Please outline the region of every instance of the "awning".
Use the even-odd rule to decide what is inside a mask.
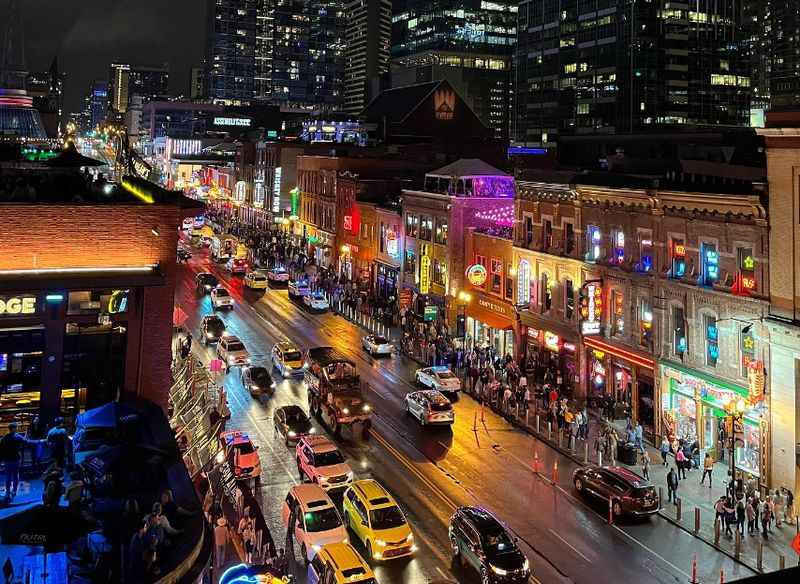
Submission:
[[[604,352],[634,364],[653,370],[654,368],[654,362],[653,358],[628,349],[624,349],[605,342],[597,338],[585,336],[583,340],[585,346],[589,348]]]
[[[518,311],[520,318],[520,323],[526,327],[550,332],[571,343],[578,343],[580,339],[577,329],[557,322],[552,321],[539,315],[523,309]]]
[[[514,312],[513,308],[502,300],[485,298],[482,296],[477,296],[467,307],[465,311],[466,316],[473,318],[492,328],[501,330],[513,328],[514,319]]]

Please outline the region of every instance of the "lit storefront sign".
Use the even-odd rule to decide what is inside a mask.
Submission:
[[[343,218],[343,228],[345,231],[352,232],[353,220],[352,215],[345,215]]]
[[[719,254],[715,246],[712,244],[703,243],[702,248],[703,274],[704,282],[707,285],[711,285],[719,279]]]
[[[276,214],[280,212],[281,208],[281,196],[280,198],[281,191],[282,167],[276,167],[274,171],[273,189],[272,212]]]
[[[581,331],[583,335],[595,335],[600,334],[601,330],[602,304],[602,286],[596,283],[587,283],[584,287],[581,294],[581,315],[582,319],[581,326]]]
[[[300,188],[296,187],[290,191],[291,201],[291,216],[295,218],[299,217],[300,192]]]
[[[560,340],[559,336],[549,331],[544,331],[544,343],[545,347],[554,352],[559,352],[560,348]]]
[[[482,264],[472,264],[466,271],[466,277],[470,284],[479,287],[485,284],[487,277],[487,270]]]
[[[252,120],[248,118],[214,117],[214,125],[219,126],[249,127],[251,126]]]
[[[430,282],[431,260],[429,256],[425,255],[420,258],[420,277],[419,288],[421,294],[428,294],[430,291]]]
[[[393,230],[389,230],[386,234],[386,251],[389,256],[395,258],[399,258],[399,243],[396,235]]]
[[[37,313],[37,296],[0,296],[0,317],[9,316],[31,315]]]

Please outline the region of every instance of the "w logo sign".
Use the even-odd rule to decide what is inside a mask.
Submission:
[[[452,120],[454,116],[455,98],[455,94],[453,91],[446,89],[440,89],[435,92],[434,97],[435,117],[439,120]]]

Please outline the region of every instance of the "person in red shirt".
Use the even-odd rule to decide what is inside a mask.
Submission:
[[[556,388],[551,388],[550,392],[549,393],[549,403],[553,403],[558,401],[558,392],[554,389]]]

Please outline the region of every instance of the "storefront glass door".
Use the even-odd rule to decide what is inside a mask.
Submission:
[[[676,436],[693,443],[697,438],[697,409],[695,399],[676,393],[673,396],[673,406],[676,416]]]
[[[703,448],[707,451],[713,453],[715,460],[721,460],[724,453],[717,451],[717,437],[719,420],[714,414],[713,408],[707,406],[703,406]]]

